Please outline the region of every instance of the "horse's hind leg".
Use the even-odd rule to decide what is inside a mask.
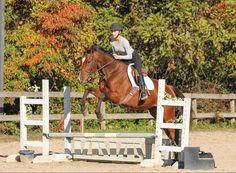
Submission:
[[[169,123],[173,123],[175,119],[175,108],[172,106],[165,106],[164,109],[164,122]],[[165,129],[165,132],[170,139],[171,139],[172,143],[174,143],[176,146],[175,140],[175,136],[176,138],[175,133],[176,133],[175,131],[177,130],[173,129]]]

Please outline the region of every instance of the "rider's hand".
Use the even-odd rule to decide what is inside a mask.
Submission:
[[[115,59],[119,59],[119,56],[117,54],[113,54],[113,56]]]

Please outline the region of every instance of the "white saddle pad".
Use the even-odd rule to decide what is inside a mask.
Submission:
[[[136,87],[140,88],[139,87],[136,83],[134,77],[133,77],[131,72],[132,70],[131,66],[135,64],[132,64],[134,63],[130,64],[129,63],[127,71],[129,79],[131,83],[132,87]],[[154,90],[154,85],[152,80],[147,76],[145,77],[144,78],[145,84],[147,89],[150,90]]]

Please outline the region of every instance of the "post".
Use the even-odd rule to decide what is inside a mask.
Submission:
[[[83,115],[82,115],[80,119],[80,133],[84,133],[84,121],[85,119]]]
[[[231,113],[235,113],[235,100],[230,100],[230,109]],[[232,118],[230,122],[231,122],[231,124],[235,122],[235,118]]]
[[[189,122],[190,120],[190,130],[192,130],[192,128],[193,118],[197,118],[197,99],[192,99],[191,103],[192,107],[191,105],[190,118]]]
[[[4,16],[5,8],[5,0],[1,0],[0,3],[0,91],[3,91],[4,87],[4,40],[5,24],[5,20]],[[4,105],[4,98],[0,98],[0,115],[4,113],[3,107]]]
[[[43,107],[42,105],[43,109],[43,133],[48,134],[49,132],[49,81],[47,80],[43,80],[42,83],[42,91]],[[43,136],[43,155],[48,155],[49,153],[49,140],[44,134]]]
[[[106,122],[104,118],[100,123],[100,127],[102,130],[106,130]],[[102,102],[101,105],[101,112],[104,117],[105,114],[105,102]]]
[[[230,100],[230,109],[231,113],[235,113],[235,100]]]
[[[157,105],[156,125],[156,135],[155,142],[154,159],[154,165],[162,165],[161,154],[159,150],[159,148],[162,144],[162,140],[163,136],[162,133],[162,129],[160,128],[162,123],[163,123],[164,113],[164,109],[161,103],[160,103],[163,99],[165,94],[165,80],[161,79],[157,82],[159,82],[158,87],[158,96],[157,101],[160,102]]]
[[[181,138],[181,144],[183,150],[184,148],[184,147],[189,145],[189,138],[190,122],[191,103],[191,99],[189,98],[184,98],[184,102],[185,102],[183,109],[183,126]]]
[[[25,102],[26,96],[21,96],[20,99],[20,147],[21,145],[20,149],[23,150],[27,149],[28,148],[24,145],[27,140],[27,128],[24,123],[27,119],[26,111],[27,113]]]
[[[66,86],[68,87],[64,87],[64,133],[71,133],[71,112],[70,97],[71,99],[70,92],[70,87]],[[66,137],[64,139],[64,152],[67,154],[71,154],[71,139],[72,138]]]

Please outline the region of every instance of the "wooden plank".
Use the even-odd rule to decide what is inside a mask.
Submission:
[[[197,113],[195,118],[194,116],[194,118],[198,119],[211,118],[215,118],[215,115],[217,114],[213,113]],[[225,118],[235,118],[236,117],[236,113],[228,113],[220,112],[219,115],[220,117]]]
[[[33,97],[42,97],[42,92],[26,92],[20,91],[16,92],[12,91],[4,91],[0,92],[0,98],[3,97],[15,98],[19,98],[20,96]],[[64,97],[64,93],[62,92],[49,92],[49,97]],[[71,92],[71,97],[76,98],[82,98],[83,94],[81,91],[81,93],[79,92]],[[88,98],[93,98],[94,96],[90,94],[89,96],[88,94]]]
[[[104,119],[153,119],[153,117],[148,113],[133,113],[129,114],[127,113],[124,113],[120,114],[108,114],[104,115]],[[3,121],[18,121],[20,120],[20,116],[18,115],[2,115],[4,116],[0,116],[0,122]],[[50,121],[53,120],[57,120],[61,119],[62,116],[63,118],[63,114],[51,114],[49,117]],[[71,119],[74,120],[78,120],[84,115],[80,114],[71,114]],[[89,114],[89,115],[84,118],[86,119],[97,119],[96,115],[94,114]],[[42,115],[30,115],[34,120],[41,119]]]
[[[107,119],[131,119],[129,120],[138,119],[153,119],[150,115],[146,113],[127,114],[123,113],[125,114],[108,114],[104,116],[106,120]],[[18,121],[20,120],[20,116],[18,115],[2,115],[4,116],[0,116],[0,122],[7,122]],[[192,118],[196,119],[211,118],[215,118],[215,113],[198,113]],[[236,113],[219,113],[220,117],[225,118],[236,118]],[[51,114],[49,118],[50,121],[55,120],[60,120],[63,115],[64,114]],[[71,119],[74,120],[78,120],[84,115],[80,114],[71,114]],[[89,115],[84,118],[86,119],[97,119],[96,115],[94,114],[89,114]],[[29,115],[33,118],[32,119],[36,120],[41,119],[42,115]]]
[[[183,93],[185,97],[194,99],[225,99],[236,100],[236,94],[220,94],[202,93]],[[34,92],[14,91],[3,91],[1,92],[0,93],[0,97],[12,97],[19,98],[20,96],[33,97],[42,97],[42,92]],[[49,92],[49,97],[63,97],[63,92]],[[71,92],[71,97],[76,98],[82,98],[83,94],[83,92]],[[88,94],[88,98],[93,98],[94,96],[90,94],[89,96]]]
[[[185,97],[195,99],[193,98],[198,99],[227,99],[225,100],[229,99],[236,100],[236,94],[219,94],[203,93],[184,93],[184,95]]]

